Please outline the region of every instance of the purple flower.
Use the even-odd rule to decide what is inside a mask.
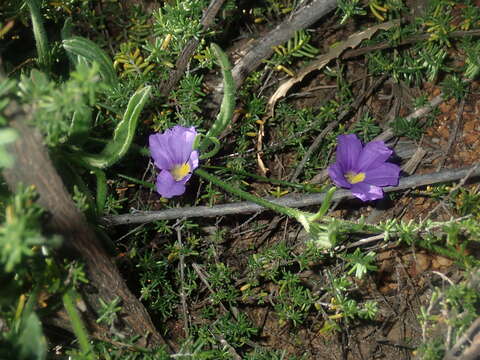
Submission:
[[[193,150],[193,144],[197,133],[194,127],[189,128],[177,125],[163,133],[157,133],[149,136],[149,146],[152,157],[156,166],[161,170],[157,177],[156,188],[159,194],[165,198],[169,198],[183,194],[185,191],[185,184],[190,179],[192,171],[198,167],[199,157],[198,151]]]
[[[351,189],[352,194],[363,201],[375,200],[383,197],[383,191],[380,187],[389,186],[393,186],[398,184],[400,169],[398,165],[386,162],[392,154],[394,152],[388,148],[383,141],[372,141],[363,146],[361,142],[355,134],[338,136],[338,144],[336,154],[336,163],[332,165],[327,169],[330,177],[335,184],[340,187]]]

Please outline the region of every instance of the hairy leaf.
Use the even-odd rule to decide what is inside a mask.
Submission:
[[[146,86],[135,93],[130,99],[125,112],[123,118],[116,128],[112,139],[105,147],[103,151],[99,154],[88,154],[84,153],[80,154],[80,160],[87,164],[89,166],[96,168],[107,168],[115,163],[126,154],[132,142],[136,129],[140,113],[146,102],[151,91],[151,86]]]
[[[118,78],[113,66],[112,62],[108,55],[96,44],[90,40],[82,37],[76,36],[63,41],[63,47],[69,52],[83,57],[91,62],[97,62],[100,67],[100,72],[104,81],[111,85],[115,85],[118,81]]]

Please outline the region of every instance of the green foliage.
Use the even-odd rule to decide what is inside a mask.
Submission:
[[[140,272],[141,295],[140,299],[146,302],[152,310],[158,313],[162,318],[167,319],[173,315],[178,301],[178,295],[174,284],[169,279],[173,270],[167,260],[157,259],[153,253],[147,252],[139,257],[137,267]]]
[[[365,274],[369,271],[376,271],[378,266],[374,265],[375,259],[375,253],[369,252],[365,254],[358,248],[352,253],[343,255],[343,257],[348,263],[348,267],[350,267],[348,274],[355,273],[355,278],[362,279]]]
[[[43,23],[43,19],[40,10],[40,0],[25,0],[26,4],[27,4],[30,11],[32,22],[32,26],[36,45],[38,61],[40,67],[48,71],[51,65],[52,60],[47,37],[46,31]]]
[[[122,309],[119,305],[120,301],[120,297],[117,297],[110,302],[106,302],[102,300],[104,299],[99,299],[100,305],[101,307],[99,311],[99,316],[96,322],[99,323],[105,323],[111,327],[117,319],[117,313]]]
[[[74,303],[75,297],[76,296],[75,292],[71,290],[67,290],[63,295],[63,303],[66,311],[69,317],[72,327],[72,329],[78,341],[80,349],[82,359],[90,360],[94,360],[95,356],[92,351],[87,332],[80,315]]]
[[[218,304],[222,302],[230,303],[230,304],[234,303],[239,295],[238,290],[235,288],[233,280],[234,278],[232,269],[226,266],[222,263],[216,263],[211,265],[208,269],[208,279],[212,287],[215,291],[212,297],[213,304]]]
[[[13,156],[5,150],[5,146],[15,141],[18,137],[17,132],[13,129],[9,128],[0,129],[0,168],[5,168],[3,167],[9,168],[13,166],[14,160]]]
[[[178,205],[157,201],[143,169],[145,139],[152,130],[162,130],[177,124],[197,127],[203,135],[218,137],[230,124],[231,130],[221,144],[236,153],[210,159],[211,169],[236,188],[258,194],[284,194],[286,189],[320,191],[313,185],[295,184],[282,180],[305,154],[314,137],[357,97],[357,87],[351,80],[350,68],[339,57],[337,67],[326,68],[321,76],[336,84],[336,89],[318,107],[297,109],[286,101],[277,105],[274,117],[265,122],[267,98],[263,91],[271,84],[264,67],[251,74],[236,95],[227,55],[209,41],[199,22],[208,0],[165,1],[153,16],[140,6],[124,7],[121,1],[107,1],[99,8],[90,1],[70,0],[62,2],[37,2],[37,10],[8,1],[0,6],[0,14],[26,27],[33,20],[32,38],[36,43],[38,62],[14,63],[5,55],[5,69],[12,77],[0,84],[0,114],[17,91],[21,104],[36,110],[31,122],[41,130],[78,207],[93,219],[103,214],[115,214],[132,209],[149,210]],[[462,219],[441,222],[403,222],[392,218],[379,225],[326,217],[330,204],[323,206],[319,222],[306,221],[310,234],[317,232],[317,242],[294,241],[248,242],[234,259],[230,256],[231,232],[220,221],[213,226],[205,219],[173,224],[165,220],[130,230],[119,228],[115,231],[121,256],[117,257],[132,286],[157,321],[185,322],[187,335],[175,359],[231,359],[234,350],[247,360],[287,359],[286,351],[256,347],[257,328],[249,322],[244,309],[249,305],[272,308],[279,324],[298,328],[320,319],[325,323],[319,334],[348,330],[351,325],[376,319],[378,303],[363,300],[358,283],[377,268],[374,253],[358,248],[347,253],[332,247],[327,251],[317,245],[341,244],[346,239],[382,234],[386,242],[395,240],[452,258],[460,267],[473,271],[480,262],[470,253],[478,244],[480,204],[477,188],[462,188],[452,193],[446,185],[415,193],[441,202]],[[112,328],[112,343],[90,340],[75,309],[73,286],[88,282],[81,263],[55,262],[49,255],[59,239],[46,237],[41,230],[43,212],[34,204],[35,197],[26,190],[5,206],[5,222],[0,229],[0,280],[5,290],[0,298],[0,312],[5,324],[0,335],[0,359],[45,359],[48,351],[41,323],[48,310],[65,306],[74,329],[72,347],[66,352],[73,358],[100,358],[120,360],[151,360],[171,358],[163,348],[151,350],[136,346],[137,337],[127,338],[115,331],[121,305],[118,299],[100,300],[99,322]],[[380,33],[364,44],[371,45],[386,41],[392,46],[410,36],[428,31],[431,39],[367,54],[369,76],[387,73],[396,81],[408,85],[443,80],[444,96],[464,99],[469,89],[464,79],[477,77],[480,67],[478,62],[479,42],[473,37],[454,42],[450,35],[457,25],[463,30],[477,29],[480,12],[472,2],[465,2],[460,13],[451,1],[437,0],[430,2],[424,17]],[[453,343],[478,314],[478,290],[470,284],[463,283],[434,290],[430,314],[425,308],[419,317],[428,335],[435,325],[448,325]],[[367,112],[357,121],[340,126],[328,133],[306,166],[303,179],[310,179],[328,166],[339,134],[353,130],[366,143],[381,132],[375,118]],[[382,20],[412,16],[401,0],[369,1],[341,0],[337,20],[344,24],[350,17],[365,16]],[[237,22],[253,16],[255,22],[280,19],[303,3],[295,0],[266,0],[238,15],[235,1],[227,2],[214,28],[220,29],[231,13]],[[313,58],[319,51],[311,45],[310,31],[301,30],[285,44],[277,47],[266,69]],[[212,69],[215,57],[219,62],[224,80],[225,96],[217,120],[205,121],[205,69]],[[157,89],[167,79],[186,42],[193,37],[201,41],[186,75],[164,100]],[[210,181],[202,183],[192,204],[211,205],[229,198]],[[264,131],[262,156],[271,170],[279,170],[281,179],[258,175],[253,156],[260,126]],[[392,125],[396,135],[419,139],[427,122],[398,118]],[[58,42],[48,42],[42,26],[46,18],[53,39],[67,12],[72,14],[62,30],[62,46],[75,70],[70,74],[64,73],[65,55]],[[425,358],[438,359],[448,350],[446,340],[430,338],[417,350]],[[2,146],[15,139],[10,128],[0,128],[0,166],[13,165]],[[258,233],[270,224],[263,218],[244,227],[241,233]],[[465,57],[465,67],[451,69],[453,48]],[[109,193],[109,189],[125,188],[125,182],[139,184],[148,189],[131,188],[125,193]],[[413,100],[415,108],[426,104],[426,95]],[[241,108],[231,123],[236,99]],[[188,308],[185,320],[180,305],[184,299]],[[75,30],[93,40],[71,35]],[[8,119],[0,117],[0,126],[8,126]],[[139,113],[145,108],[149,113],[142,120]],[[21,80],[12,78],[20,68]],[[130,147],[133,161],[125,156]],[[180,227],[182,241],[175,236]],[[280,186],[275,191],[267,184]],[[119,168],[128,175],[118,175]]]
[[[480,63],[478,55],[480,52],[480,41],[475,41],[470,38],[465,38],[461,44],[462,48],[466,55],[466,62],[465,77],[472,80],[476,78],[480,71]]]
[[[378,125],[373,117],[367,112],[365,112],[359,121],[355,122],[351,130],[358,135],[361,140],[365,143],[370,141],[382,132],[381,128]]]
[[[257,330],[243,313],[239,313],[236,319],[228,315],[219,316],[217,320],[213,324],[197,327],[199,328],[194,328],[194,330],[199,339],[205,344],[213,344],[218,343],[222,339],[232,346],[237,348],[243,346],[250,341],[251,337],[257,333]],[[221,359],[221,352],[215,352],[216,356],[210,359]]]
[[[43,133],[49,146],[53,147],[67,142],[70,137],[82,138],[91,127],[91,118],[90,107],[95,104],[98,92],[102,90],[103,86],[99,81],[98,66],[94,65],[90,67],[80,62],[76,71],[72,72],[69,80],[61,84],[51,80],[43,73],[35,69],[31,72],[29,77],[22,75],[19,85],[19,94],[22,101],[31,105],[36,114],[31,120]]]
[[[418,316],[422,329],[424,344],[417,350],[420,357],[434,360],[442,359],[445,353],[462,335],[475,320],[478,316],[478,306],[480,302],[478,283],[479,276],[480,276],[478,268],[471,272],[467,279],[456,284],[450,281],[450,286],[436,286],[430,298],[430,302],[428,306],[422,307]],[[439,328],[443,328],[445,325],[449,327],[449,331],[438,331]]]
[[[155,64],[150,63],[150,61],[142,56],[139,47],[133,49],[134,45],[131,43],[124,43],[120,45],[120,50],[114,57],[114,68],[120,67],[122,71],[121,76],[122,77],[128,76],[139,77],[146,80],[146,76],[155,66]]]
[[[80,57],[80,58],[88,61],[93,64],[95,62],[99,65],[98,70],[104,82],[111,86],[116,86],[118,79],[114,69],[113,64],[109,56],[95,43],[88,39],[76,36],[63,41],[63,47],[69,52]],[[83,61],[77,60],[77,66]]]
[[[443,96],[445,99],[454,98],[458,101],[465,97],[468,91],[468,84],[456,75],[448,75],[445,80],[441,83],[442,87]]]
[[[261,348],[257,348],[252,352],[247,354],[245,358],[247,360],[306,360],[306,357],[300,357],[292,356],[286,357],[286,350],[274,350]]]
[[[393,131],[396,136],[405,136],[415,140],[419,140],[423,133],[423,126],[419,123],[418,119],[413,118],[409,119],[401,117],[397,117],[391,125]]]
[[[194,75],[188,74],[180,81],[179,88],[171,92],[171,98],[175,103],[176,112],[174,113],[176,123],[185,126],[194,126],[198,127],[202,124],[203,120],[200,115],[202,110],[201,111],[200,104],[205,94],[202,90],[202,85],[203,77],[199,75]]]
[[[231,345],[235,347],[241,347],[245,345],[250,339],[253,336],[257,333],[257,330],[250,322],[245,314],[239,313],[236,319],[233,319],[229,316],[223,316],[219,318],[217,323],[212,327],[212,331],[214,335],[216,334],[225,338],[226,341]]]
[[[437,42],[440,44],[449,46],[451,45],[448,37],[449,33],[455,29],[455,27],[452,23],[453,17],[451,13],[454,3],[449,1],[435,1],[428,4],[428,8],[425,17],[418,20],[427,27],[426,31],[431,34],[429,41]]]
[[[267,0],[263,2],[258,2],[261,6],[255,7],[250,11],[255,18],[255,22],[262,22],[267,19],[268,20],[277,20],[284,17],[289,14],[298,6],[299,2],[298,0]]]
[[[446,64],[448,58],[447,54],[450,46],[444,41],[434,41],[431,39],[427,41],[421,41],[414,43],[411,47],[403,49],[383,50],[373,52],[367,56],[369,69],[375,74],[389,73],[396,82],[405,81],[409,84],[419,85],[424,81],[435,82],[442,71],[451,71]],[[396,43],[404,38],[414,35],[418,31],[420,26],[424,26],[422,21],[417,24],[407,24],[396,27],[381,33],[369,42],[373,45],[381,41],[387,41]]]
[[[209,3],[204,0],[176,0],[170,3],[167,3],[153,13],[154,23],[154,35],[163,40],[158,43],[156,48],[157,52],[156,56],[160,58],[162,53],[167,52],[173,55],[179,54],[183,47],[189,39],[194,38],[199,39],[202,35],[200,20],[202,16],[202,12]]]
[[[332,274],[329,274],[330,284],[330,291],[333,295],[331,303],[329,305],[329,310],[335,312],[335,314],[329,317],[333,319],[343,319],[344,323],[348,323],[358,319],[373,320],[376,315],[378,310],[376,301],[367,301],[363,304],[359,304],[356,300],[352,298],[349,294],[352,285],[345,275],[339,277],[333,278]]]
[[[338,3],[338,9],[337,11],[341,13],[342,17],[340,21],[340,25],[341,24],[345,23],[348,19],[354,16],[362,15],[366,15],[367,13],[363,6],[362,5],[359,0],[339,0]]]
[[[480,196],[479,187],[477,186],[471,189],[460,188],[458,194],[455,199],[455,206],[460,216],[468,216],[470,215],[478,219],[480,218]]]
[[[278,281],[279,289],[274,301],[274,309],[279,319],[280,326],[290,321],[294,327],[295,327],[303,323],[316,299],[311,293],[310,289],[302,285],[298,275],[284,270],[281,277]]]
[[[26,300],[21,298],[19,302],[20,317],[14,320],[10,325],[10,329],[3,331],[0,335],[0,355],[2,359],[9,360],[44,360],[47,356],[47,342],[42,329],[42,325],[37,315],[33,312],[31,303],[26,309],[20,308],[21,302]]]
[[[35,199],[35,191],[30,187],[17,193],[9,205],[7,205],[5,212],[5,223],[0,228],[0,262],[5,272],[10,273],[14,271],[17,267],[35,254],[39,246],[58,244],[58,239],[54,240],[48,240],[43,236],[39,230],[42,219],[42,209],[36,205],[32,204]]]
[[[47,238],[43,235],[41,227],[44,214],[41,208],[35,203],[36,197],[33,188],[22,188],[14,194],[5,208],[4,222],[0,227],[0,279],[3,291],[0,300],[0,312],[2,316],[2,330],[0,334],[0,358],[10,360],[46,359],[48,348],[37,306],[42,303],[41,297],[48,298],[49,294],[61,293],[64,288],[65,274],[52,260],[48,254],[60,244],[60,239],[55,236]]]
[[[231,70],[231,66],[227,56],[218,45],[212,44],[211,48],[221,68],[223,80],[223,90],[224,92],[220,110],[215,121],[211,126],[206,135],[206,139],[212,141],[211,139],[220,136],[221,134],[231,122],[235,105],[235,85]],[[219,149],[219,147],[209,153],[209,157],[213,156]],[[200,150],[204,149],[205,143],[200,143]]]
[[[286,64],[291,64],[295,58],[314,58],[318,54],[319,50],[310,44],[309,43],[311,39],[311,35],[304,30],[296,31],[294,37],[291,39],[284,45],[275,46],[274,49],[275,53],[271,59],[266,62],[275,66]]]

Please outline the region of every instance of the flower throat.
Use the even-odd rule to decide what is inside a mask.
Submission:
[[[184,163],[184,164],[174,166],[170,172],[175,180],[178,181],[182,180],[190,171],[190,167],[188,163]]]
[[[364,181],[365,177],[365,173],[361,172],[357,173],[351,172],[347,172],[344,176],[350,184],[355,184]]]

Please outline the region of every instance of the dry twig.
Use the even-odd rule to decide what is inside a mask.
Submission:
[[[265,208],[250,202],[238,202],[227,204],[217,205],[210,207],[206,206],[175,208],[159,211],[139,211],[129,214],[104,216],[101,220],[106,226],[113,226],[125,224],[137,224],[141,223],[180,218],[199,217],[213,217],[227,215],[234,215],[264,211]],[[446,182],[456,181],[467,177],[475,177],[480,176],[480,170],[477,164],[470,167],[455,169],[450,169],[435,173],[429,174],[409,176],[401,179],[398,186],[393,186],[382,188],[386,192],[398,191],[428,185]],[[325,195],[323,194],[294,194],[285,196],[281,198],[269,198],[269,200],[275,203],[291,207],[304,207],[322,204]],[[341,189],[335,193],[332,200],[336,201],[354,198],[350,191]]]
[[[445,150],[443,155],[438,165],[437,170],[438,171],[443,167],[448,156],[450,152],[457,137],[458,131],[461,123],[462,117],[463,112],[465,104],[465,98],[463,98],[460,103],[456,115],[455,123],[454,128],[450,135],[446,150]]]

